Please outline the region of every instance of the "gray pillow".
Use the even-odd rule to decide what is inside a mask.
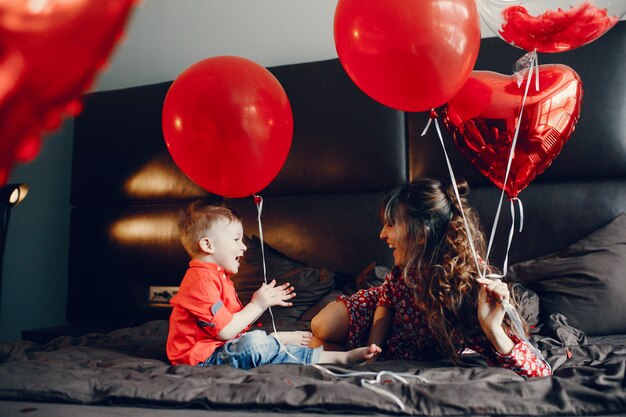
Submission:
[[[558,252],[542,257],[513,265],[509,271],[509,277],[523,282],[539,296],[541,322],[547,322],[552,313],[562,313],[567,319],[570,325],[590,335],[601,335],[626,333],[626,265],[626,212],[620,214],[608,224],[600,228],[581,240]]]
[[[379,264],[375,262],[370,263],[357,277],[355,281],[356,290],[364,289],[372,287],[376,287],[382,285],[387,275],[390,271],[390,268]]]
[[[517,310],[521,316],[531,328],[531,333],[535,327],[539,324],[540,318],[540,309],[539,305],[540,303],[538,295],[522,282],[518,281],[512,281],[510,284],[510,288],[515,300]]]

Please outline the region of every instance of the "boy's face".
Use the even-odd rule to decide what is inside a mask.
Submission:
[[[237,273],[240,264],[239,260],[243,255],[247,248],[243,242],[243,228],[241,223],[237,221],[231,221],[225,218],[221,218],[214,223],[207,235],[211,243],[212,252],[210,256],[212,261],[222,266],[226,272],[233,274]]]

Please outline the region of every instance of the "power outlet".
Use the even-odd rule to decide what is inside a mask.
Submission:
[[[148,300],[151,305],[169,305],[169,301],[172,297],[178,293],[179,287],[175,286],[150,286],[149,289]]]

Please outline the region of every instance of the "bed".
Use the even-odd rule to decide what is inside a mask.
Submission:
[[[75,120],[71,196],[72,207],[67,326],[24,333],[24,340],[0,345],[0,412],[3,416],[32,415],[176,416],[273,414],[314,415],[566,416],[583,415],[626,415],[626,233],[626,71],[626,22],[622,22],[594,43],[567,53],[539,56],[539,64],[561,63],[572,67],[583,80],[584,98],[578,126],[554,163],[519,195],[524,205],[524,228],[513,240],[509,255],[508,278],[523,306],[521,312],[533,327],[531,338],[553,368],[553,376],[526,380],[509,370],[485,366],[481,358],[468,354],[460,367],[446,362],[388,361],[365,366],[316,368],[296,365],[272,365],[243,371],[223,366],[207,368],[169,365],[164,351],[169,307],[150,304],[149,286],[178,286],[188,259],[177,239],[176,212],[191,200],[208,194],[180,173],[165,149],[160,123],[161,107],[170,82],[91,94],[85,98],[85,111]],[[389,249],[379,238],[378,204],[387,189],[422,176],[447,178],[448,172],[434,128],[420,136],[430,114],[400,112],[374,102],[354,86],[336,59],[268,68],[283,84],[294,113],[294,138],[287,162],[273,183],[260,193],[264,202],[261,218],[269,278],[293,282],[298,294],[291,309],[273,309],[277,329],[307,329],[314,314],[337,295],[380,284],[392,261]],[[244,302],[260,284],[263,276],[257,209],[251,197],[226,201],[243,213],[248,252],[235,282]],[[470,202],[479,210],[485,229],[491,231],[500,192],[455,150],[443,131],[456,176],[467,179],[471,187]],[[522,52],[495,38],[483,39],[476,69],[508,74]],[[502,266],[511,219],[506,208],[500,217],[491,262]],[[272,318],[265,314],[257,327],[271,330]],[[377,377],[376,391],[365,386]],[[359,375],[344,375],[348,371],[364,372]],[[405,376],[402,381],[388,372]]]

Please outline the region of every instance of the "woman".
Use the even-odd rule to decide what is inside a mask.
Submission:
[[[397,188],[387,195],[381,205],[382,230],[380,236],[393,250],[394,266],[382,286],[362,290],[351,296],[343,296],[328,305],[312,320],[313,346],[321,344],[328,348],[340,345],[347,349],[374,344],[384,348],[380,360],[404,359],[429,360],[445,357],[458,364],[462,352],[468,347],[484,356],[490,364],[508,368],[525,377],[551,375],[550,366],[533,353],[533,349],[523,337],[516,337],[505,317],[505,304],[512,302],[507,285],[500,280],[481,278],[479,271],[485,265],[473,253],[485,253],[485,241],[476,212],[468,206],[466,196],[469,190],[466,181],[457,185],[475,251],[471,247],[462,213],[452,186],[445,188],[438,180],[424,178]]]

